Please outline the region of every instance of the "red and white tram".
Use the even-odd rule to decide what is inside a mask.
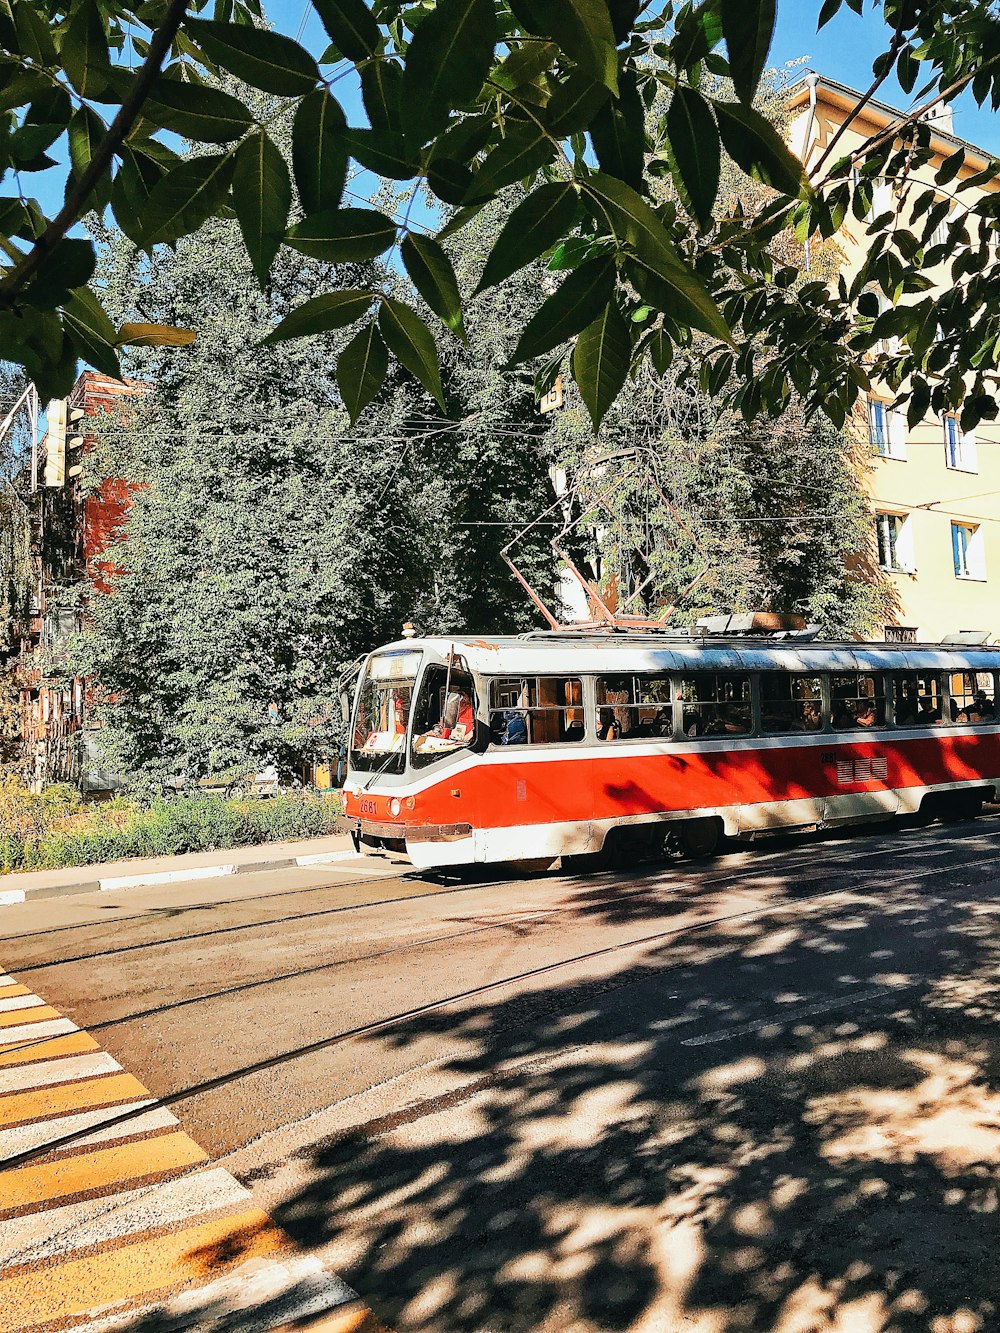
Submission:
[[[640,854],[677,846],[693,855],[710,854],[722,836],[749,838],[763,833],[865,822],[907,813],[973,813],[1000,788],[1000,648],[944,644],[894,645],[675,635],[540,632],[519,637],[405,640],[379,649],[365,661],[354,700],[345,802],[356,842],[364,850],[403,854],[419,869],[489,862],[534,861],[599,852],[616,846]]]

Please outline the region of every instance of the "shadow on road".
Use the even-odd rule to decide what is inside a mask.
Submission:
[[[783,879],[778,861],[751,881],[790,909],[780,920],[742,917],[619,958],[590,977],[435,1014],[367,1039],[360,1053],[377,1066],[381,1047],[444,1033],[455,1051],[447,1064],[454,1081],[473,1088],[456,1115],[448,1098],[309,1150],[310,1184],[276,1210],[276,1219],[306,1248],[330,1242],[346,1262],[345,1276],[398,1329],[540,1331],[616,1330],[809,1333],[822,1329],[947,1333],[996,1328],[997,1165],[1000,1129],[996,1028],[1000,947],[997,886],[967,864],[934,880],[932,892],[915,892],[888,859],[844,899],[799,901],[803,877]],[[669,922],[671,903],[632,898],[635,919]],[[575,900],[579,914],[619,910],[584,890]]]

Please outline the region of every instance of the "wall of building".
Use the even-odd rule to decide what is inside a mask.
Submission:
[[[1000,423],[984,423],[965,444],[964,458],[948,453],[945,421],[930,415],[909,431],[902,415],[888,412],[892,394],[876,390],[871,396],[883,409],[860,402],[855,415],[855,430],[873,443],[870,468],[861,479],[871,499],[873,514],[872,549],[878,550],[878,514],[892,517],[898,537],[896,567],[889,571],[898,596],[898,609],[886,637],[910,630],[917,639],[935,640],[958,630],[981,630],[1000,637]],[[808,84],[793,89],[789,139],[808,167],[814,167],[858,100],[858,92],[821,78],[816,85],[816,108],[810,108]],[[967,159],[950,191],[987,165],[988,155],[950,134],[950,117],[936,122],[932,142],[934,162],[915,171],[916,186],[931,185],[940,159],[964,147]],[[831,157],[847,155],[892,122],[892,111],[875,102],[841,136]],[[848,284],[859,270],[868,246],[867,226],[849,214],[836,238]],[[892,207],[907,215],[892,181],[876,181],[881,197],[872,208],[872,217]],[[971,532],[970,556],[957,574],[954,542],[965,540],[952,534],[955,526]],[[942,291],[951,284],[948,266],[942,265],[926,273]]]

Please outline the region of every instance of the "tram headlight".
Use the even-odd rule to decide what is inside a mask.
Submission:
[[[397,798],[391,798],[388,806],[389,812],[392,817],[398,817],[401,811],[401,801]]]
[[[416,804],[415,797],[411,796],[406,799],[406,808],[410,811],[414,810]]]

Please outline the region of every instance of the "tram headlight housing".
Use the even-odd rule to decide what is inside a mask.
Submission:
[[[398,817],[401,811],[401,803],[399,799],[394,797],[390,799],[388,807],[389,813],[392,817]]]

